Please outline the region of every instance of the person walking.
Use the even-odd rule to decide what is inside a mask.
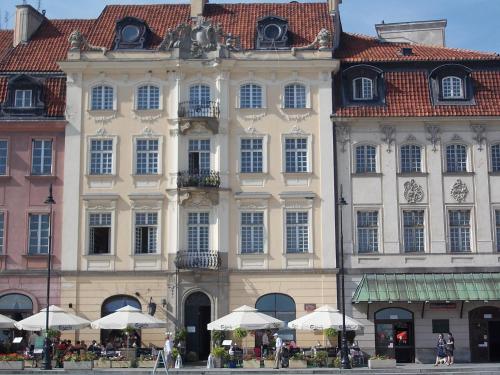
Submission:
[[[434,365],[434,366],[438,366],[441,363],[446,363],[446,343],[443,337],[443,334],[439,334],[436,346],[436,361]]]
[[[283,343],[281,337],[279,337],[278,333],[274,333],[273,336],[275,339],[275,369],[279,369],[280,364],[281,360],[282,351]]]
[[[262,337],[262,355],[265,356],[268,354],[269,348],[269,339],[267,331],[264,331]]]
[[[446,342],[446,349],[447,361],[447,365],[452,365],[454,362],[454,338],[451,332],[447,334],[449,335],[448,336]]]
[[[165,335],[166,336],[166,340],[164,346],[165,362],[166,360],[165,366],[166,368],[170,368],[172,364],[172,354],[173,346],[172,342],[170,338],[170,333],[166,332]]]

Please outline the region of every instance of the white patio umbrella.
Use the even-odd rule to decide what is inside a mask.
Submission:
[[[16,321],[6,316],[0,314],[0,329],[4,329],[15,328],[15,325]]]
[[[227,315],[208,324],[206,329],[211,330],[231,331],[240,328],[248,330],[271,329],[280,328],[284,326],[284,322],[280,320],[259,312],[258,310],[247,305],[243,305]]]
[[[339,331],[342,329],[342,314],[336,309],[328,305],[326,305],[316,309],[311,313],[292,321],[287,324],[289,328],[300,330],[323,330],[329,328],[333,328]],[[356,331],[361,329],[362,327],[361,323],[347,316],[346,317],[346,330],[351,331]]]
[[[91,322],[73,314],[68,313],[60,307],[53,305],[49,306],[49,328],[61,331],[62,330],[73,330],[87,327]],[[46,327],[46,307],[38,313],[20,321],[14,323],[17,328],[30,331],[35,331],[44,330]]]
[[[140,309],[128,305],[119,309],[115,312],[92,322],[91,327],[95,329],[116,329],[137,328],[135,329],[144,328],[157,328],[166,327],[166,322],[155,318],[152,316],[142,312]]]

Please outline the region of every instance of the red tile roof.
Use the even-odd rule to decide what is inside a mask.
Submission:
[[[416,61],[440,61],[444,60],[448,61],[467,60],[500,60],[500,55],[493,53],[488,53],[459,49],[418,45],[410,45],[406,43],[397,43],[383,42],[376,38],[372,37],[354,34],[342,33],[339,47],[335,52],[335,57],[345,62],[393,62]],[[412,56],[402,56],[401,51],[402,47],[412,47]]]
[[[13,41],[13,31],[11,30],[0,30],[0,61],[6,52],[7,53],[10,48],[12,47]]]

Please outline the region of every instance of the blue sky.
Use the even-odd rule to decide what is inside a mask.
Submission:
[[[500,38],[497,33],[499,31],[498,20],[500,13],[500,0],[359,0],[343,0],[341,7],[342,23],[345,31],[371,35],[375,35],[374,24],[379,23],[383,20],[387,23],[391,22],[410,21],[447,18],[448,22],[446,37],[448,47],[500,52]],[[46,9],[48,18],[96,18],[104,6],[108,4],[135,4],[162,3],[160,0],[41,0],[42,9]],[[1,0],[0,7],[2,27],[6,28],[4,20],[6,11],[10,14],[9,27],[12,27],[13,14],[15,10],[15,5],[21,3],[21,0]],[[245,2],[242,0],[210,0],[215,3],[230,2]],[[28,0],[29,3],[37,7],[38,0]],[[252,2],[272,2],[281,0],[269,0],[265,1],[255,0]],[[167,1],[163,3],[176,3],[188,1]]]

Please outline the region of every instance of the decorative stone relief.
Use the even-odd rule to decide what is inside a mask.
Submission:
[[[332,35],[331,35],[330,31],[325,28],[322,28],[319,32],[316,37],[312,43],[306,46],[300,47],[293,47],[291,50],[292,55],[295,55],[295,52],[299,50],[309,50],[316,49],[316,48],[321,51],[324,50],[328,50],[332,39]]]
[[[471,129],[475,134],[476,135],[472,138],[477,142],[478,146],[478,150],[481,151],[483,150],[483,146],[488,138],[485,135],[486,131],[486,127],[483,125],[471,125]]]
[[[79,30],[75,30],[69,35],[68,41],[70,44],[70,52],[77,52],[84,48],[89,51],[100,51],[104,54],[106,54],[107,50],[105,47],[94,46],[90,44]]]
[[[138,120],[143,123],[153,123],[160,119],[163,115],[162,113],[150,114],[145,115],[137,111],[132,111],[132,117],[137,120]]]
[[[433,146],[432,152],[436,152],[437,150],[437,146],[440,142],[441,141],[440,134],[440,129],[438,126],[432,125],[428,125],[426,126],[426,130],[429,134],[431,136],[426,139],[431,142]]]
[[[142,136],[143,135],[147,137],[153,137],[155,135],[153,130],[147,127],[145,127],[142,132]]]
[[[100,128],[96,131],[96,135],[99,136],[106,136],[107,134],[106,128],[102,127]]]
[[[299,127],[297,123],[296,125],[292,126],[290,133],[291,134],[298,135],[302,135],[307,134],[304,130]]]
[[[350,141],[350,127],[348,126],[337,126],[336,129],[337,142],[341,144],[341,152],[345,152],[346,150],[346,146]]]
[[[451,190],[451,195],[456,201],[460,203],[464,202],[469,192],[469,191],[466,185],[461,179],[457,179]]]
[[[416,137],[412,134],[409,134],[406,139],[407,142],[413,142],[417,141]]]
[[[463,138],[457,134],[454,134],[452,138],[451,137],[451,141],[456,142],[462,142],[463,140]]]
[[[309,117],[311,116],[311,112],[309,110],[305,113],[301,113],[291,114],[284,112],[280,107],[280,112],[283,116],[288,122],[298,122],[296,123],[303,121]]]
[[[179,202],[182,206],[191,207],[210,206],[219,204],[219,191],[184,191],[179,193]]]
[[[105,125],[105,124],[110,122],[117,117],[116,112],[113,113],[107,116],[95,116],[89,112],[89,119],[94,119],[94,122],[98,124],[101,124],[101,126]]]
[[[424,197],[424,192],[422,186],[417,183],[414,179],[411,180],[404,183],[404,196],[407,202],[410,203],[414,203],[412,204],[418,203],[422,201]]]
[[[384,136],[380,139],[387,144],[387,150],[385,150],[389,153],[392,152],[392,148],[391,150],[392,145],[395,141],[395,136],[394,138],[395,132],[395,128],[391,126],[381,126],[380,129]]]
[[[266,112],[262,112],[262,113],[248,115],[244,115],[243,117],[246,121],[250,121],[253,124],[261,120],[266,116]]]

